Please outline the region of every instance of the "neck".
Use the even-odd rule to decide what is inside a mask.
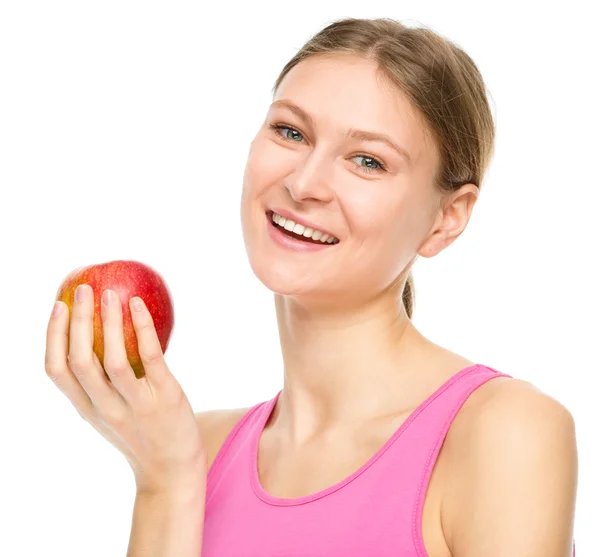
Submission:
[[[275,294],[275,301],[284,367],[284,387],[269,422],[269,427],[279,432],[291,443],[300,444],[328,432],[354,429],[359,423],[380,417],[412,404],[416,397],[426,395],[432,378],[423,377],[437,347],[418,332],[402,307],[389,299],[374,301],[368,305],[348,311],[325,312],[311,311],[292,298]]]

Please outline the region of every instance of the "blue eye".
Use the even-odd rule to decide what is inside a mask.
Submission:
[[[381,172],[386,172],[387,170],[384,164],[376,158],[369,155],[357,154],[353,158],[359,157],[374,162],[379,168],[374,168],[366,167],[355,163],[355,166],[366,173]],[[302,137],[299,131],[292,127],[283,125],[277,125],[271,124],[269,126],[280,139],[286,141],[299,142],[294,139],[291,139],[285,131],[282,135],[279,130],[290,130]]]

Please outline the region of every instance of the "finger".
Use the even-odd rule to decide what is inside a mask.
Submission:
[[[90,418],[93,408],[91,400],[71,371],[67,363],[67,352],[69,341],[68,335],[69,313],[68,306],[63,302],[58,302],[59,310],[58,314],[53,313],[49,321],[47,329],[45,361],[46,373],[58,388],[71,402],[83,418]]]
[[[103,322],[104,350],[104,368],[109,376],[112,383],[117,390],[130,405],[134,405],[139,395],[140,384],[128,360],[124,340],[122,308],[120,298],[113,290],[104,290],[102,298],[102,305],[101,309]]]
[[[143,301],[138,297],[130,298],[130,308],[134,329],[136,334],[139,354],[149,383],[156,385],[163,384],[171,378],[172,376],[166,364],[160,343],[156,333],[152,317]]]
[[[67,358],[68,365],[96,408],[105,410],[119,402],[115,395],[116,391],[107,380],[103,370],[93,352],[94,334],[93,326],[94,316],[94,298],[92,288],[88,285],[79,285],[76,290],[70,327],[70,341],[69,354]]]

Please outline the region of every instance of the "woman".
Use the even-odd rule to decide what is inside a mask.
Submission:
[[[193,413],[162,357],[146,311],[136,315],[139,345],[155,404],[144,398],[133,375],[128,373],[122,348],[120,304],[105,309],[106,369],[111,382],[106,381],[89,342],[90,299],[73,309],[70,348],[64,339],[68,318],[50,320],[47,369],[83,415],[126,455],[135,472],[138,489],[129,555],[226,556],[301,556],[565,557],[571,554],[577,475],[577,456],[573,418],[563,406],[528,383],[461,356],[426,339],[412,324],[413,286],[409,270],[418,256],[433,257],[457,239],[468,223],[493,151],[494,127],[481,75],[472,60],[459,48],[428,29],[408,28],[394,20],[345,19],[331,24],[311,39],[282,70],[274,88],[274,101],[251,146],[244,178],[241,214],[246,249],[253,272],[274,293],[284,364],[284,387],[274,398],[246,409]],[[114,412],[117,401],[127,412]]]

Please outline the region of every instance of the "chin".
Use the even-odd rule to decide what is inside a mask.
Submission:
[[[263,211],[257,216],[242,212],[242,228],[245,248],[248,262],[254,274],[263,285],[272,292],[279,295],[314,300],[330,298],[338,288],[330,287],[336,284],[337,280],[327,279],[325,275],[329,274],[327,269],[320,269],[307,263],[306,257],[297,257],[293,254],[287,255],[284,251],[280,252],[271,244],[265,233],[266,221]]]
[[[290,267],[286,267],[276,261],[272,261],[264,257],[260,256],[255,259],[249,256],[249,260],[253,273],[264,286],[274,293],[284,296],[300,296],[304,294],[316,294],[314,286],[310,284],[306,277],[299,277],[297,272]],[[309,277],[314,280],[315,277]]]

